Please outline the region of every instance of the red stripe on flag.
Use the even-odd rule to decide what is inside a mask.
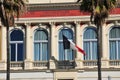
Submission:
[[[84,50],[83,50],[77,46],[75,46],[78,50],[80,52],[85,55],[85,54]]]

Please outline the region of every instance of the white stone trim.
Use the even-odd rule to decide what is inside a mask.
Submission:
[[[35,18],[37,17],[25,18],[19,18],[19,20],[15,20],[15,23],[38,23],[51,22],[67,22],[76,21],[80,21],[85,22],[86,21],[90,21],[90,15],[86,16],[72,16],[58,17],[39,17]],[[120,15],[110,15],[108,19],[106,20],[119,20],[120,19]]]

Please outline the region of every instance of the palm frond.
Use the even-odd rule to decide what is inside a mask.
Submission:
[[[24,2],[24,0],[5,0],[3,1],[3,4],[2,4],[4,9],[2,9],[2,7],[1,7],[1,13],[0,14],[2,14],[0,17],[1,17],[2,20],[1,21],[3,23],[3,25],[6,25],[4,24],[5,21],[7,19],[10,25],[13,25],[14,24],[14,18],[16,16],[18,19],[21,13],[23,13],[23,11],[25,11],[26,7]],[[5,13],[5,16],[3,15]],[[5,19],[5,18],[7,18]]]
[[[86,12],[90,12],[91,13],[90,20],[92,23],[94,18],[94,23],[96,24],[100,24],[98,23],[102,24],[105,20],[105,18],[107,18],[109,14],[110,10],[116,7],[116,2],[118,1],[114,0],[83,0],[80,4],[80,10]]]

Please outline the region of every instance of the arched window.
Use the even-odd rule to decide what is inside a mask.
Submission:
[[[59,53],[59,60],[73,60],[74,59],[74,55],[76,54],[73,54],[73,50],[72,49],[68,49],[64,50],[63,45],[63,33],[68,39],[73,40],[73,31],[71,29],[65,28],[63,29],[59,32],[59,47],[58,45]]]
[[[120,27],[115,27],[111,29],[109,35],[109,52],[110,52],[109,56],[110,60],[119,60],[120,58]]]
[[[48,51],[49,53],[48,48],[48,34],[46,30],[42,29],[39,29],[35,31],[34,36],[34,60],[37,61],[47,61],[48,59]]]
[[[22,35],[24,35],[22,31],[18,29],[16,29],[12,31],[10,35],[10,57],[11,61],[23,61],[24,57],[24,43],[23,45],[24,36]]]
[[[84,44],[84,48],[86,55],[84,58],[86,60],[96,60],[97,58],[97,42],[96,35],[97,37],[96,30],[95,28],[86,28],[86,30],[84,32],[83,38]]]

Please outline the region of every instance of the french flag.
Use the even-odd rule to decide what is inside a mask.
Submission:
[[[85,55],[85,54],[84,50],[83,50],[76,45],[75,44],[75,43],[70,40],[65,36],[63,34],[63,43],[64,49],[70,49],[70,48],[74,50],[76,50],[80,52]]]

